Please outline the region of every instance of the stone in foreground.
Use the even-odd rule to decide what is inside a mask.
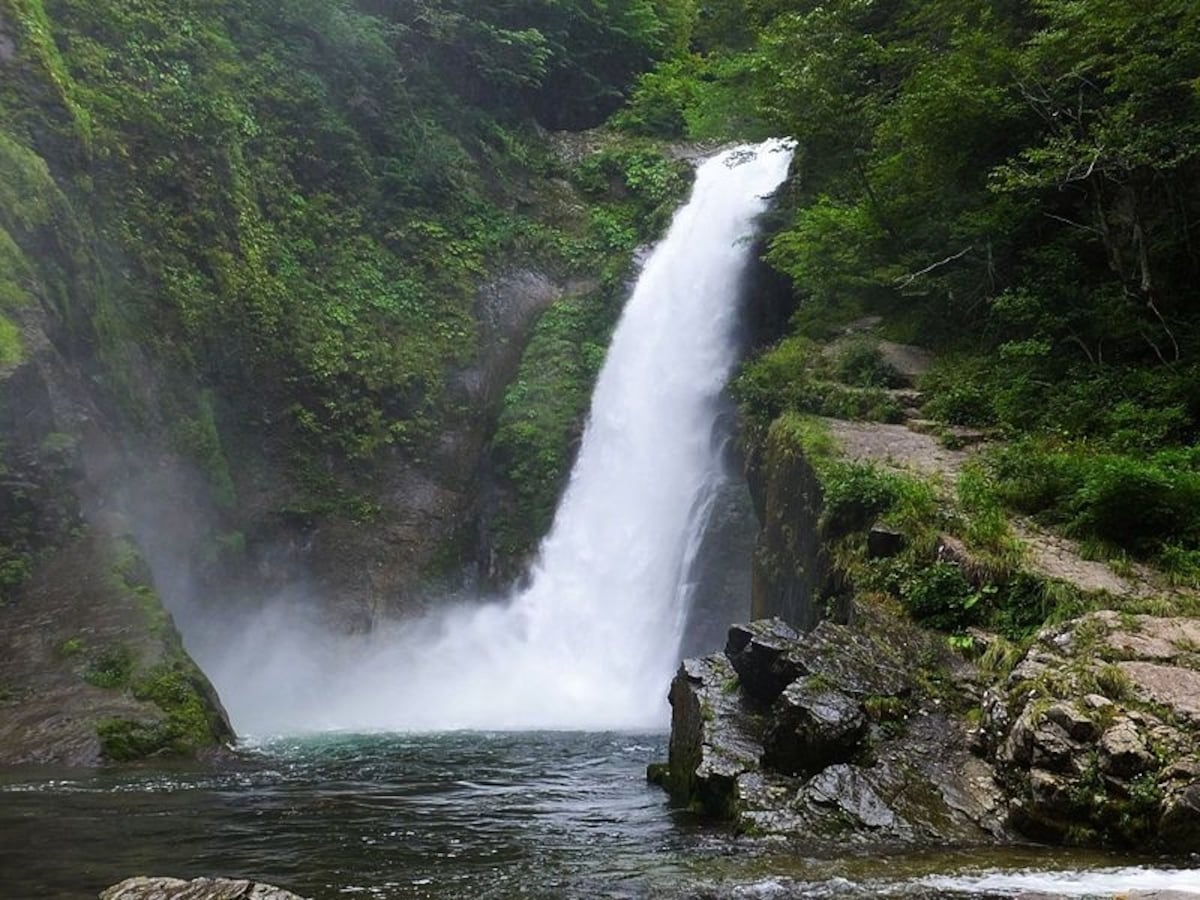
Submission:
[[[307,900],[289,891],[266,884],[245,880],[203,878],[187,881],[173,878],[151,877],[135,877],[107,889],[100,896],[100,900]]]

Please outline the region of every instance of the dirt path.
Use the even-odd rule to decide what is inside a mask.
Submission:
[[[830,433],[850,460],[874,463],[941,481],[951,492],[965,464],[989,444],[987,434],[970,429],[952,428],[939,430],[936,424],[911,415],[903,425],[826,419]],[[1042,577],[1068,582],[1085,592],[1107,594],[1117,598],[1140,599],[1200,596],[1200,592],[1166,585],[1161,574],[1143,565],[1132,563],[1120,567],[1120,572],[1104,561],[1085,558],[1077,542],[1046,531],[1028,519],[1014,518],[1010,523],[1014,535],[1024,546],[1026,568]],[[928,368],[931,358],[926,350],[908,345],[884,342],[880,345],[888,362],[913,381]],[[941,435],[950,435],[959,449],[945,446]]]

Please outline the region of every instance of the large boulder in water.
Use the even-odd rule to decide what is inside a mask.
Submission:
[[[210,878],[201,878],[190,881],[160,877],[134,877],[107,889],[100,896],[100,900],[305,900],[305,898],[286,890],[266,884],[245,880]]]
[[[668,767],[660,779],[677,802],[696,805],[709,816],[726,819],[736,816],[736,781],[740,775],[757,769],[761,752],[761,719],[746,705],[738,687],[738,676],[725,655],[718,654],[701,659],[690,659],[683,663],[672,684],[669,697],[673,712]]]

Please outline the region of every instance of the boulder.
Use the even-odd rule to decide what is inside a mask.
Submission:
[[[834,849],[847,845],[981,844],[1004,838],[1002,797],[988,765],[968,752],[966,729],[944,709],[944,699],[918,693],[918,668],[934,659],[943,642],[927,638],[888,609],[855,606],[853,627],[824,622],[803,635],[775,619],[732,628],[726,653],[684,663],[671,686],[672,728],[669,765],[651,767],[650,778],[668,789],[676,801],[729,824],[742,834],[783,838]]]
[[[684,662],[672,683],[669,699],[672,709],[672,723],[667,770],[653,773],[678,803],[697,806],[703,813],[715,818],[732,819],[736,813],[735,783],[739,775],[759,768],[761,721],[745,704],[738,686],[738,675],[723,653]]]
[[[903,532],[878,522],[869,529],[867,537],[867,554],[870,559],[881,559],[894,557],[903,551],[907,544],[907,539]]]
[[[847,762],[853,757],[867,731],[868,721],[859,703],[830,687],[818,677],[811,676],[796,680],[785,689],[773,707],[763,740],[763,764],[774,770],[794,775],[811,775],[837,763]]]
[[[1162,814],[1159,824],[1160,840],[1164,847],[1175,852],[1195,852],[1200,845],[1200,779],[1166,793],[1162,806]]]
[[[1157,762],[1138,726],[1130,718],[1122,718],[1105,731],[1099,741],[1099,767],[1102,772],[1115,778],[1130,779],[1157,769]]]
[[[763,704],[771,704],[795,678],[805,673],[798,662],[788,657],[799,638],[796,631],[780,619],[772,618],[757,621],[744,625],[735,625],[729,629],[725,654],[736,671],[742,687],[750,697]]]
[[[251,881],[216,878],[199,878],[191,881],[159,877],[134,877],[109,888],[100,894],[100,900],[306,900],[298,895],[286,890],[266,884]]]
[[[900,822],[896,814],[877,793],[860,768],[850,765],[840,764],[828,767],[809,782],[805,789],[806,797],[812,802],[822,805],[836,807],[863,827],[874,830],[895,828]]]

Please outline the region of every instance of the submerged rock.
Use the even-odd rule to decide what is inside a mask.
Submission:
[[[266,884],[245,880],[203,878],[187,881],[172,878],[150,877],[135,877],[109,888],[100,894],[100,900],[305,900],[305,898],[286,890]]]

